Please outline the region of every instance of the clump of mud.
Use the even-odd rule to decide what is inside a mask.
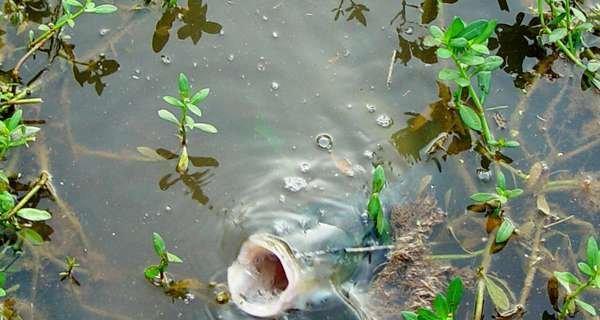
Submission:
[[[470,270],[458,269],[429,258],[431,253],[428,240],[433,228],[444,221],[447,215],[444,211],[438,208],[435,199],[431,196],[422,196],[412,202],[392,207],[391,219],[396,248],[389,253],[389,258],[387,263],[374,279],[369,290],[370,301],[369,305],[373,312],[381,319],[402,319],[399,311],[408,310],[414,310],[420,307],[429,306],[437,293],[444,291],[450,279],[455,276],[460,276],[468,287],[473,282],[474,276]]]

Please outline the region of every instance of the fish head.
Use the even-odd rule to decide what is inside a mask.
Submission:
[[[305,278],[299,261],[294,255],[291,247],[283,240],[273,235],[266,233],[252,234],[243,244],[236,260],[228,269],[227,274],[228,284],[232,300],[241,310],[253,316],[260,317],[274,317],[283,314],[286,310],[295,309],[307,289],[307,282]]]

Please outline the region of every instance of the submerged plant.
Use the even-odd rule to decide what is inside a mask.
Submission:
[[[454,63],[456,69],[444,68],[438,74],[439,80],[453,82],[457,85],[453,93],[454,104],[464,125],[482,136],[482,141],[488,153],[492,154],[496,151],[506,147],[515,147],[520,146],[518,142],[501,138],[495,139],[486,120],[484,104],[490,91],[492,72],[498,69],[503,63],[503,58],[490,54],[487,44],[496,27],[496,21],[480,19],[467,24],[462,18],[456,16],[445,31],[437,26],[430,26],[431,35],[427,36],[424,43],[428,46],[438,46],[436,53],[440,59],[451,59]]]
[[[515,229],[513,222],[509,218],[504,215],[503,207],[509,200],[519,196],[523,193],[523,190],[519,188],[509,189],[506,186],[506,180],[504,175],[499,168],[496,172],[496,193],[476,193],[471,195],[470,198],[476,203],[469,206],[468,210],[475,212],[485,213],[491,221],[500,220],[502,221],[496,233],[496,243],[502,243],[507,241],[513,233]],[[493,228],[488,228],[488,232],[490,232]]]
[[[573,314],[580,309],[593,316],[597,315],[595,307],[588,303],[582,300],[581,295],[585,292],[593,288],[600,289],[600,250],[597,242],[594,237],[590,237],[587,242],[586,251],[586,260],[578,263],[579,271],[587,278],[582,280],[570,272],[554,272],[554,277],[549,280],[548,288],[548,292],[551,302],[555,309],[559,312],[558,319],[562,320]],[[561,306],[558,305],[559,297],[557,282],[562,286],[566,292]]]
[[[368,215],[371,221],[375,224],[377,237],[383,242],[388,242],[390,238],[391,228],[388,219],[385,215],[379,195],[385,185],[386,179],[384,170],[382,166],[378,165],[373,172],[371,193],[367,207]]]
[[[10,149],[18,147],[27,144],[27,143],[35,140],[35,134],[40,130],[38,127],[28,126],[22,123],[22,110],[19,109],[13,113],[13,115],[5,120],[0,121],[0,159],[2,159]]]
[[[170,262],[171,263],[182,263],[183,261],[177,256],[167,251],[165,243],[161,236],[157,233],[153,233],[153,246],[155,251],[157,255],[160,259],[160,263],[157,265],[151,265],[145,268],[144,273],[146,279],[157,285],[164,286],[170,282],[166,274]]]
[[[404,320],[452,320],[456,319],[456,312],[461,302],[463,294],[463,287],[462,280],[456,276],[450,283],[445,293],[438,293],[435,298],[432,304],[432,308],[427,308],[423,307],[418,309],[416,312],[404,311],[401,313]]]
[[[211,90],[208,88],[202,89],[191,96],[191,89],[187,77],[181,72],[178,79],[179,99],[171,96],[164,96],[163,100],[172,106],[180,109],[180,114],[179,118],[165,108],[158,111],[159,117],[164,120],[177,125],[178,129],[178,133],[181,143],[181,152],[177,166],[178,173],[185,173],[189,162],[187,148],[187,130],[198,129],[205,132],[213,134],[218,132],[216,127],[207,123],[200,123],[195,121],[190,112],[199,117],[202,117],[202,111],[197,105],[203,101],[208,95]]]
[[[570,0],[537,0],[537,5],[538,15],[542,27],[540,31],[541,34],[540,41],[543,45],[548,44],[555,44],[571,61],[584,70],[585,79],[592,85],[600,90],[600,60],[588,47],[584,40],[586,34],[594,31],[594,24],[589,21],[585,13],[574,6]],[[579,57],[584,52],[588,60],[586,65]],[[550,9],[549,13],[544,11],[544,1]]]
[[[69,278],[72,282],[78,286],[80,286],[80,282],[78,281],[74,275],[74,270],[75,268],[80,266],[74,257],[67,256],[65,259],[65,265],[66,269],[63,271],[59,273],[60,279],[61,282]]]

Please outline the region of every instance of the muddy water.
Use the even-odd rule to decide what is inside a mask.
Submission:
[[[565,153],[598,138],[598,127],[592,123],[587,138],[578,128],[598,116],[598,108],[580,112],[587,120],[572,115],[554,119],[547,126],[540,119],[559,91],[564,97],[556,109],[570,104],[572,110],[598,104],[598,95],[580,91],[578,71],[571,79],[572,68],[559,61],[554,69],[567,76],[559,80],[534,80],[530,98],[521,89],[529,71],[543,54],[538,51],[525,25],[532,19],[526,8],[531,3],[464,1],[445,4],[435,13],[428,2],[402,5],[397,1],[369,1],[361,11],[344,10],[352,4],[346,1],[214,1],[179,3],[190,11],[164,13],[158,6],[133,11],[130,1],[117,1],[121,15],[82,18],[70,33],[77,61],[102,59],[103,73],[89,73],[60,59],[48,66],[45,84],[38,93],[45,101],[42,108],[32,108],[27,117],[46,120],[39,144],[20,154],[22,171],[33,178],[40,168],[48,168],[55,178],[54,186],[80,223],[85,242],[68,224],[68,213],[49,223],[54,229],[53,240],[41,249],[61,259],[66,253],[82,259],[81,288],[59,283],[54,276],[60,268],[41,254],[40,277],[24,272],[16,274],[23,284],[15,295],[31,302],[36,313],[52,319],[207,319],[218,316],[227,319],[246,319],[231,306],[214,306],[211,290],[200,288],[192,303],[174,302],[143,280],[143,267],[157,262],[151,247],[151,232],[160,232],[171,250],[186,262],[170,269],[178,278],[224,281],[224,272],[247,234],[275,222],[296,229],[324,215],[328,206],[346,207],[361,212],[373,162],[365,153],[375,152],[391,171],[389,203],[400,201],[418,186],[423,176],[432,175],[432,192],[438,197],[453,219],[463,216],[468,192],[492,189],[492,184],[476,180],[477,156],[469,150],[441,161],[441,174],[433,161],[419,161],[396,150],[395,133],[406,127],[413,113],[422,113],[429,120],[428,106],[439,99],[435,76],[442,65],[418,42],[427,32],[421,23],[444,24],[457,13],[466,19],[497,18],[504,35],[494,42],[509,64],[494,76],[489,106],[509,106],[501,111],[508,120],[521,121],[521,127],[512,128],[529,147],[527,152],[512,151],[509,155],[525,169],[537,159],[555,158],[553,170],[565,170],[574,173],[597,170],[597,146],[562,163],[557,153]],[[174,129],[156,116],[158,108],[166,108],[160,96],[176,94],[176,76],[185,71],[195,89],[210,87],[212,92],[203,105],[203,120],[220,128],[214,137],[196,131],[189,135],[189,154],[197,158],[188,175],[182,177],[174,171],[175,161],[147,161],[135,151],[140,146],[178,151]],[[515,262],[492,269],[519,293],[525,264],[522,250],[504,250],[496,260]],[[543,290],[534,290],[527,319],[538,319],[543,310],[551,310]],[[566,209],[597,226],[597,213],[580,213],[569,195],[551,199]],[[441,254],[461,252],[442,228],[434,239]],[[284,188],[285,177],[300,177],[308,182],[305,189],[295,193]],[[353,316],[341,307],[318,315],[330,319],[347,319]],[[324,132],[333,138],[330,152],[317,147],[316,137]],[[31,77],[46,62],[42,56],[24,68],[25,77]],[[406,138],[421,148],[438,132],[433,127],[427,139],[420,134]],[[483,246],[483,232],[465,235],[472,247]],[[525,119],[510,119],[518,103],[528,105]],[[388,68],[395,49],[397,53],[388,87]],[[548,134],[573,138],[556,138],[552,147],[546,144]],[[387,115],[393,122],[387,128],[377,123]],[[315,314],[295,314],[290,318],[311,319]],[[534,287],[544,288],[545,277],[538,277]],[[5,38],[14,41],[20,38],[10,29]],[[4,56],[5,66],[19,55]],[[476,268],[477,260],[458,262]],[[58,212],[66,208],[43,202]],[[524,211],[527,205],[524,201],[515,205]],[[344,12],[336,20],[338,5]],[[464,305],[465,318],[472,306]],[[576,234],[574,249],[580,244]],[[175,19],[179,13],[185,22]]]

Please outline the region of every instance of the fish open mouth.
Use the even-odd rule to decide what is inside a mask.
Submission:
[[[299,267],[288,246],[284,241],[269,234],[254,234],[241,247],[237,260],[228,268],[228,283],[233,302],[241,309],[248,314],[259,317],[271,317],[282,314],[286,310],[293,306],[293,301],[297,293],[296,287],[298,282]]]

